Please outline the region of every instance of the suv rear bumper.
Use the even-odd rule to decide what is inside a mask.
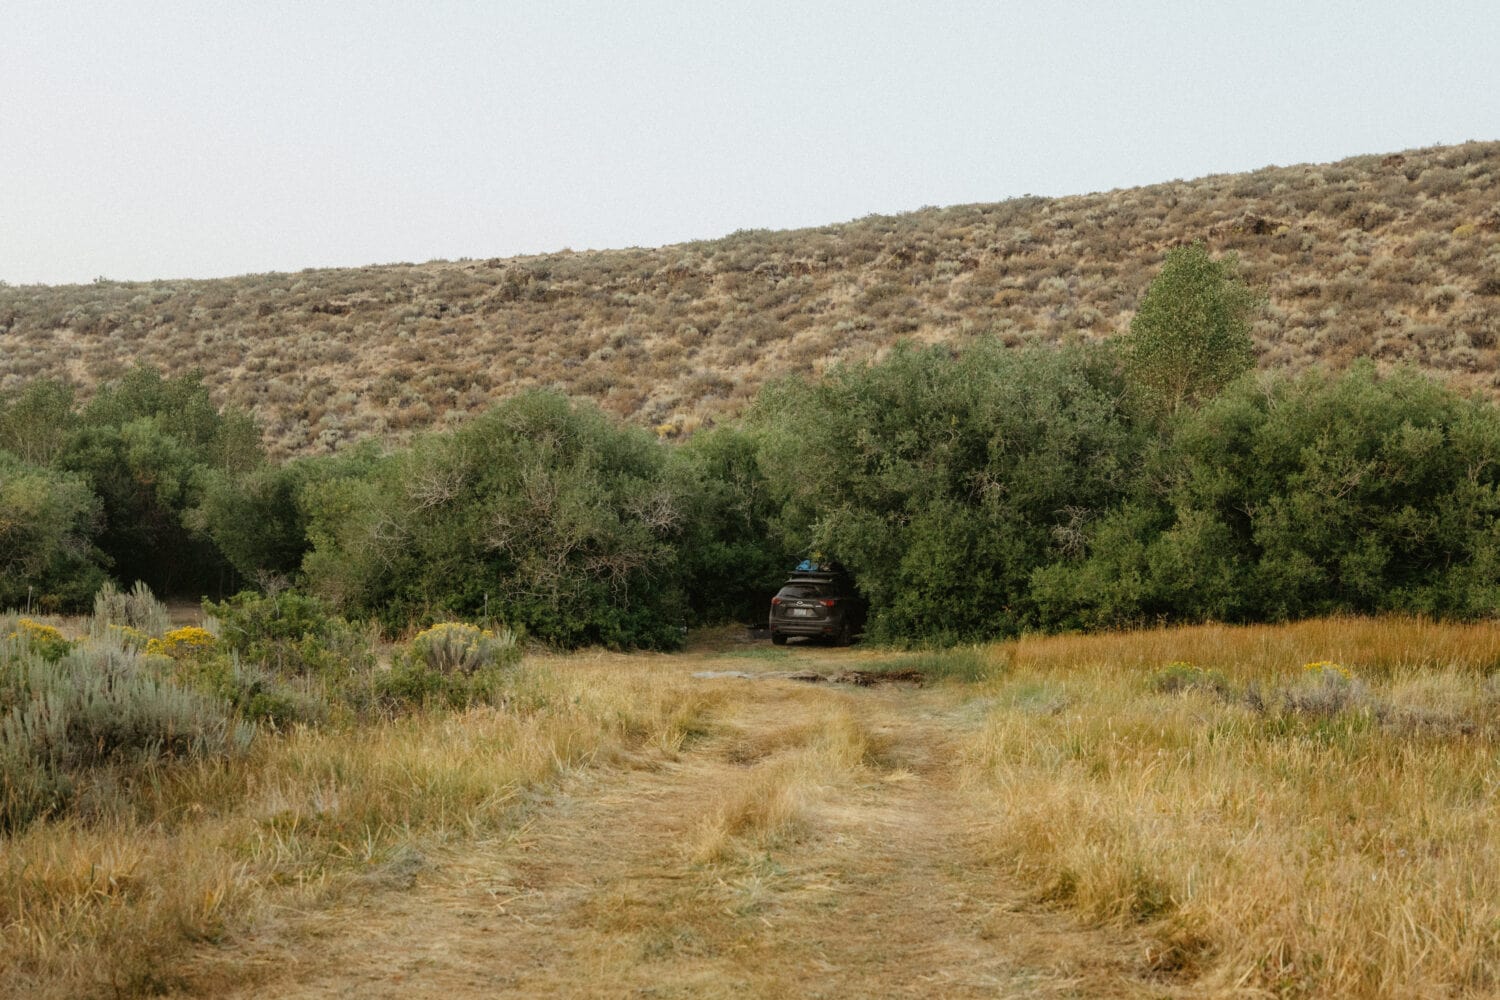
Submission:
[[[804,637],[818,637],[833,636],[839,633],[841,627],[840,623],[824,619],[817,621],[798,621],[778,620],[770,622],[769,629],[772,635],[780,635]]]

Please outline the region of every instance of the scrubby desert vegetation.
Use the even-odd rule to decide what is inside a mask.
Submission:
[[[424,864],[423,853],[503,835],[525,814],[530,794],[571,769],[681,742],[715,695],[665,683],[649,669],[618,674],[605,686],[593,670],[554,671],[544,658],[521,667],[514,637],[457,623],[443,623],[394,648],[376,644],[373,636],[292,597],[240,600],[211,608],[205,626],[172,628],[164,608],[142,587],[128,594],[105,590],[92,617],[57,623],[0,615],[0,964],[6,971],[0,994],[19,997],[148,996],[191,983],[191,949],[236,933],[277,907],[316,908],[362,886],[400,885]],[[203,987],[219,996],[227,979]]]
[[[270,274],[209,281],[97,282],[91,285],[0,287],[0,392],[42,376],[65,374],[87,392],[141,363],[172,375],[200,368],[215,402],[251,413],[264,425],[272,455],[321,454],[365,438],[391,440],[479,413],[501,398],[538,387],[593,401],[610,414],[671,434],[741,414],[765,382],[787,373],[818,373],[834,362],[868,360],[902,339],[960,345],[979,334],[1067,343],[1105,339],[1123,331],[1167,248],[1199,239],[1214,253],[1238,252],[1248,284],[1267,293],[1270,306],[1254,325],[1254,344],[1262,369],[1295,372],[1317,365],[1338,371],[1357,358],[1414,365],[1479,395],[1494,395],[1500,290],[1500,143],[1471,143],[1316,165],[1286,166],[1094,194],[939,208],[790,232],[745,231],[717,240],[668,247]]]
[[[1487,997],[1500,985],[1497,855],[1500,646],[1491,627],[1392,617],[1023,639],[938,652],[772,650],[719,637],[673,656],[589,653],[504,658],[484,692],[459,702],[391,700],[373,712],[358,696],[359,657],[332,671],[261,653],[265,673],[322,705],[324,715],[296,725],[250,720],[204,680],[223,647],[143,655],[133,668],[195,693],[248,730],[229,752],[167,745],[70,763],[71,798],[7,833],[0,871],[0,993],[17,996],[313,995],[359,982],[376,996],[440,988],[453,997],[608,993],[624,986],[715,996],[832,992],[983,997],[1003,988],[1033,996],[1165,997]],[[63,622],[61,651],[36,634],[0,642],[6,661],[105,655],[97,622]],[[831,677],[854,665],[866,676],[928,677],[928,684],[861,687],[754,678],[792,665]]]

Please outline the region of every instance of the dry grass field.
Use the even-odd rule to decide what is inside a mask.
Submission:
[[[1255,330],[1261,366],[1270,368],[1340,367],[1359,356],[1428,368],[1479,394],[1496,394],[1500,355],[1500,143],[1489,142],[1360,157],[1331,164],[1279,167],[1093,194],[936,208],[798,231],[745,231],[717,240],[664,247],[254,275],[222,280],[101,281],[81,286],[0,286],[0,392],[39,376],[66,375],[86,389],[140,363],[175,374],[200,367],[218,402],[243,405],[259,416],[276,455],[325,452],[366,436],[392,440],[469,415],[525,387],[554,387],[668,435],[738,414],[767,379],[877,354],[901,338],[954,344],[987,332],[1009,341],[1105,338],[1122,331],[1169,247],[1192,240],[1239,256],[1245,277],[1270,300]]]
[[[983,730],[965,743],[965,770],[972,789],[989,803],[996,854],[1040,894],[1100,922],[1148,928],[1158,968],[1194,983],[1194,995],[1256,995],[1399,997],[1496,996],[1500,990],[1500,637],[1492,625],[1453,626],[1389,619],[1310,622],[1294,626],[1214,627],[1009,644]]]
[[[467,996],[1480,997],[1500,994],[1500,640],[1492,625],[1439,625],[1411,619],[1336,619],[1285,626],[1214,627],[1024,640],[938,653],[771,647],[712,632],[675,655],[580,654],[526,658],[503,707],[268,736],[244,759],[163,769],[148,776],[135,817],[39,823],[6,843],[0,870],[0,992],[10,996]],[[850,677],[850,669],[930,680],[863,685],[789,679],[790,670]]]

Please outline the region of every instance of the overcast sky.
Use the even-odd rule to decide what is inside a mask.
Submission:
[[[1072,193],[1500,136],[1500,2],[1192,2],[778,3],[529,0],[524,2],[99,2],[0,0],[0,280],[17,283],[216,276],[273,270],[659,244],[724,235],[737,229],[809,226],[935,205]]]

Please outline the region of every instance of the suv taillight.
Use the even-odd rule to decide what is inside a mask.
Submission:
[[[836,599],[824,599],[819,602],[825,607],[831,608],[834,607],[836,603]]]
[[[773,596],[770,603],[774,606],[777,606],[781,604],[781,598],[778,596]]]

